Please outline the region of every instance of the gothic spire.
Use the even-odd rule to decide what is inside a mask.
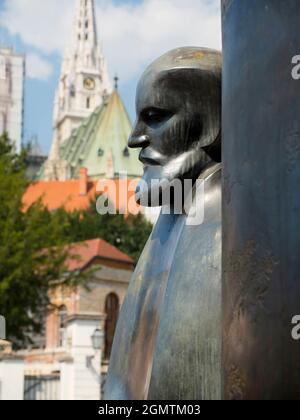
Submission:
[[[105,60],[101,50],[98,44],[94,0],[77,0],[75,16],[73,23],[71,43],[69,45],[64,56],[58,88],[56,92],[54,106],[54,129],[53,140],[50,155],[48,161],[45,166],[44,179],[64,179],[66,176],[66,172],[60,160],[60,150],[62,145],[71,135],[84,119],[88,118],[93,111],[103,103],[103,98],[111,92],[111,86]]]
[[[95,11],[94,0],[77,0],[76,14],[73,26],[73,35],[74,39],[73,42],[76,49],[82,50],[86,49],[86,50],[97,47],[97,32],[95,16]]]

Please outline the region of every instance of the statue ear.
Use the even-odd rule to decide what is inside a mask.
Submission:
[[[214,161],[220,163],[222,160],[222,145],[221,130],[220,130],[214,142],[208,146],[206,146],[202,148],[209,157]]]

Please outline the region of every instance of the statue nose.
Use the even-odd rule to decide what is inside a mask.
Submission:
[[[140,148],[148,146],[150,142],[150,138],[147,135],[135,136],[134,135],[129,138],[128,145],[131,148]]]

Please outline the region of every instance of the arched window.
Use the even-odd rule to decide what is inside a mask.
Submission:
[[[105,306],[106,319],[105,326],[105,342],[104,359],[109,360],[111,353],[112,346],[117,322],[119,314],[119,300],[117,294],[112,293],[107,296]]]
[[[63,305],[59,308],[58,313],[58,343],[57,343],[59,348],[64,347],[66,343],[66,336],[67,316],[67,309],[65,305]]]

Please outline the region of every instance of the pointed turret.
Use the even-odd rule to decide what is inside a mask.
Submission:
[[[95,18],[94,0],[78,0],[77,3],[76,14],[75,19],[73,25],[73,31],[71,47],[71,55],[73,58],[80,57],[85,59],[86,65],[91,66],[95,66],[95,60],[100,57],[96,57],[98,49],[97,30]]]
[[[67,175],[65,164],[59,160],[59,151],[65,140],[70,137],[71,133],[94,111],[96,107],[101,106],[104,97],[111,92],[111,88],[105,59],[98,44],[97,29],[96,24],[94,0],[77,0],[75,16],[72,31],[71,41],[66,51],[63,61],[59,85],[55,96],[54,113],[53,121],[54,129],[53,141],[49,158],[45,165],[44,172],[44,179],[47,180],[55,179],[64,180]]]

